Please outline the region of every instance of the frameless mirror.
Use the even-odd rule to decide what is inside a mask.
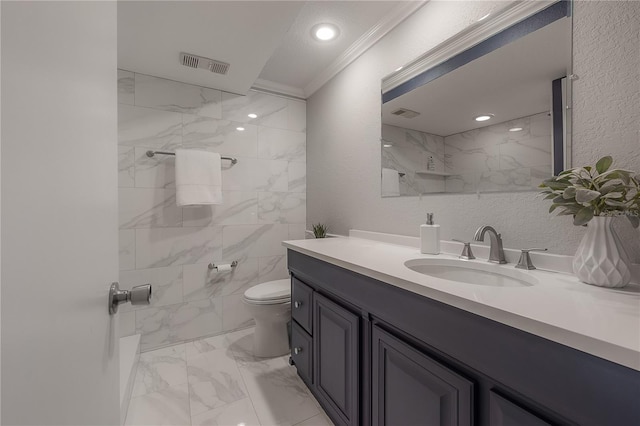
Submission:
[[[409,64],[401,71],[383,79],[381,144],[382,154],[382,197],[434,193],[468,193],[534,190],[541,181],[569,166],[570,150],[571,23],[570,3],[561,1],[532,12],[530,2],[508,8],[489,22],[479,24],[451,39]],[[517,21],[497,31],[497,22],[508,21],[506,15]]]

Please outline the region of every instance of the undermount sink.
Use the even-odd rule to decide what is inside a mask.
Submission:
[[[423,258],[409,260],[404,263],[406,267],[416,272],[426,275],[455,282],[476,285],[499,287],[528,287],[538,284],[538,280],[527,274],[515,269],[490,263],[471,262],[463,260],[445,259],[424,259]]]

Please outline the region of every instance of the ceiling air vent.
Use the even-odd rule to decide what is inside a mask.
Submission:
[[[419,115],[420,115],[420,113],[415,111],[404,108],[400,108],[396,110],[391,112],[391,114],[405,118],[409,118],[407,119],[413,118]]]
[[[226,75],[230,66],[230,64],[212,59],[190,54],[182,52],[180,54],[180,63],[185,66],[193,68],[199,68],[206,69],[212,72],[219,74]]]

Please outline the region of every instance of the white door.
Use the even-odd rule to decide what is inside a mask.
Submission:
[[[1,181],[2,292],[1,303],[2,372],[2,424],[70,425],[119,424],[118,332],[115,318],[108,315],[107,291],[110,283],[117,280],[117,106],[116,71],[117,23],[115,2],[1,2],[1,94],[2,98]]]

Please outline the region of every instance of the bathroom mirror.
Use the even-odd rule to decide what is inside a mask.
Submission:
[[[411,196],[433,193],[461,193],[506,192],[535,190],[541,181],[569,166],[571,139],[571,18],[569,2],[561,1],[556,3],[526,2],[512,4],[494,17],[478,23],[443,43],[382,81],[382,104],[381,154],[382,197]]]

